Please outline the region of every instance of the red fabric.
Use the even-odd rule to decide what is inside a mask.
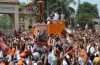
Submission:
[[[2,38],[0,38],[0,47],[2,50],[4,55],[8,55],[10,52],[8,46],[4,43]]]
[[[42,45],[48,47],[48,46],[45,42],[41,41],[35,41],[37,45]]]
[[[72,55],[74,50],[76,50],[78,46],[78,45],[75,44],[71,47],[73,48],[68,51],[67,50],[67,54]]]

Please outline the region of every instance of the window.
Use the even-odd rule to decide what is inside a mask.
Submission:
[[[32,22],[32,18],[30,18],[29,22],[30,20],[30,25],[34,24]]]
[[[20,17],[19,20],[20,22],[24,22],[24,17]]]

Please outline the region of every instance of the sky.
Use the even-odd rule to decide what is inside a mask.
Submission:
[[[18,0],[21,2],[26,2],[28,0]]]
[[[97,6],[99,9],[99,15],[100,13],[100,0],[80,0],[80,4],[81,3],[85,2],[89,2],[93,4],[97,4]],[[75,0],[76,4],[77,5],[71,4],[69,5],[74,8],[76,10],[77,10],[78,2],[79,0]],[[26,2],[28,0],[20,0],[20,2]]]

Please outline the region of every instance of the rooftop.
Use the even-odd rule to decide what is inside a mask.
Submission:
[[[0,4],[7,4],[14,5],[18,5],[20,3],[19,0],[0,0]]]
[[[19,0],[0,0],[0,2],[19,2]]]

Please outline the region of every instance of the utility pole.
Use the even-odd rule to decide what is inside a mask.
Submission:
[[[46,11],[47,14],[47,18],[49,15],[49,0],[45,0],[47,1],[47,13]]]
[[[78,8],[79,8],[80,2],[80,0],[78,0]],[[78,10],[78,23],[79,21],[79,9]]]

